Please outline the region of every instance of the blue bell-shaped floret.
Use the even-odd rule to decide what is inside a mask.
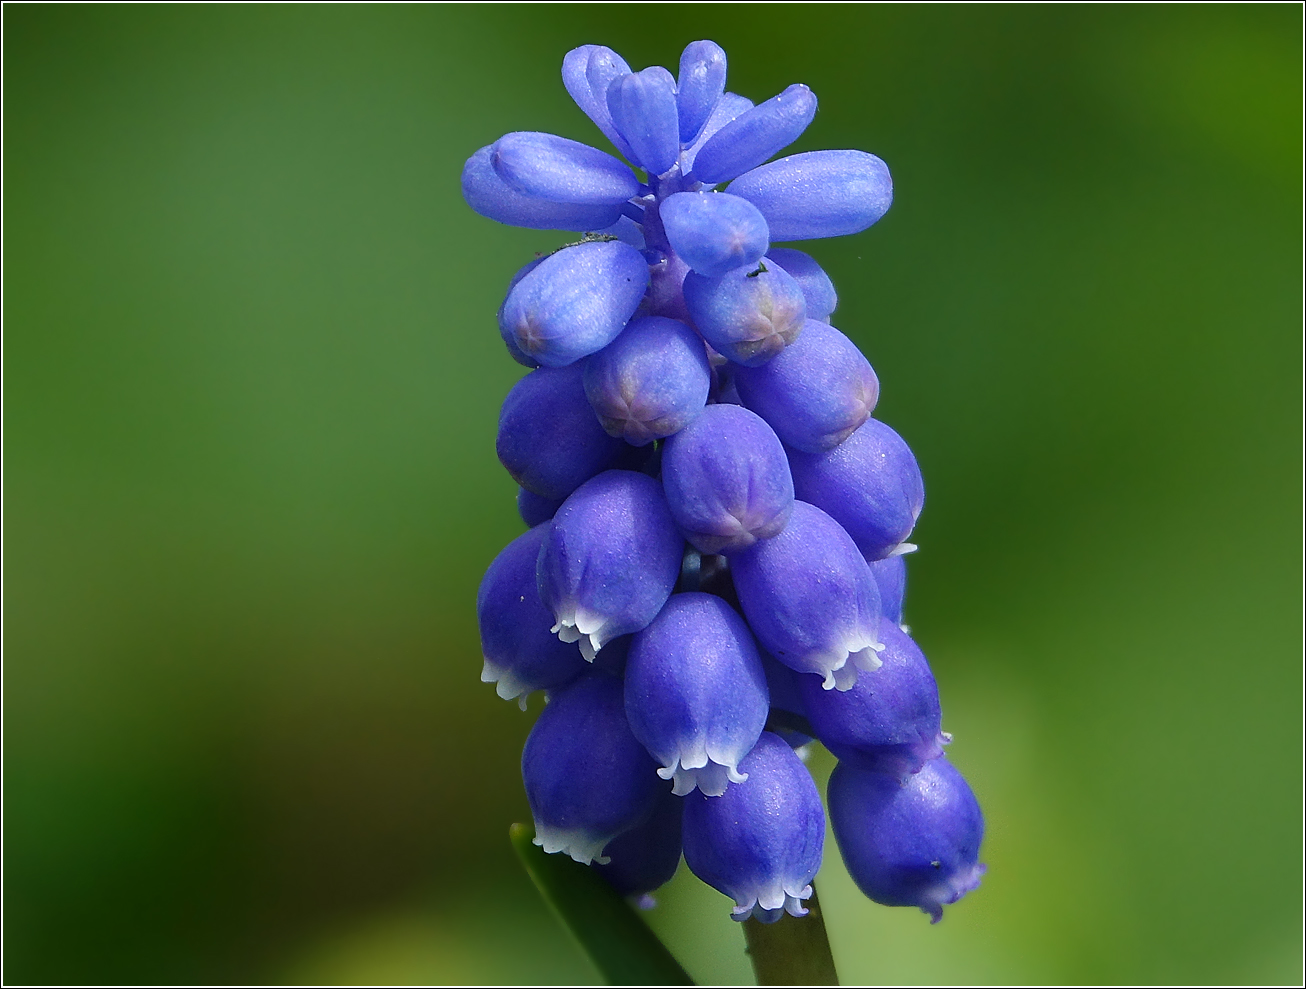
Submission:
[[[554,692],[528,736],[522,756],[522,775],[535,826],[535,843],[549,853],[564,852],[582,864],[605,860],[600,853],[613,838],[646,820],[653,810],[660,791],[666,786],[658,780],[652,760],[630,731],[625,717],[621,681],[597,671],[584,676],[569,686]]]
[[[685,323],[659,316],[634,318],[614,341],[586,361],[584,376],[586,394],[605,431],[638,447],[678,432],[703,410],[709,394],[711,374],[703,342]]]
[[[573,680],[588,668],[578,653],[551,634],[552,616],[540,601],[536,577],[536,563],[547,527],[539,525],[515,539],[496,557],[484,575],[477,594],[477,611],[484,663],[481,681],[495,683],[498,695],[508,700],[517,699],[524,711],[527,696],[531,691],[560,687]]]
[[[565,502],[551,522],[540,553],[537,572],[541,599],[554,615],[553,631],[565,642],[579,642],[582,655],[590,662],[608,641],[645,628],[663,607],[679,576],[684,544],[669,511],[660,484],[645,474],[610,469],[582,485]]]
[[[686,862],[695,875],[735,901],[732,918],[741,922],[751,916],[770,924],[787,913],[803,917],[807,912],[800,902],[812,895],[811,884],[822,861],[825,827],[821,798],[809,773],[791,747],[773,733],[763,732],[752,752],[740,763],[747,781],[730,786],[722,796],[711,797],[695,792],[684,798],[683,845]]]
[[[738,769],[739,762],[753,748],[766,722],[769,704],[766,679],[753,638],[742,618],[720,597],[700,592],[674,594],[649,626],[636,634],[630,652],[625,681],[626,710],[633,732],[662,767],[657,772],[665,779],[674,779],[674,794],[683,796],[696,788],[712,797],[724,793],[728,785],[747,779]]]
[[[881,665],[877,653],[883,646],[878,637],[880,613],[879,592],[869,568],[849,536],[830,516],[804,501],[795,501],[788,524],[780,534],[760,542],[731,558],[731,571],[742,609],[759,643],[781,662],[800,673],[819,673],[826,689],[848,690],[857,680],[859,670],[872,672]]]
[[[562,500],[576,488],[608,467],[626,446],[620,440],[609,436],[600,425],[586,396],[583,384],[583,364],[559,368],[539,368],[522,377],[511,389],[501,409],[496,446],[499,459],[518,484],[544,499]]]
[[[847,870],[865,896],[887,906],[917,906],[936,922],[941,919],[944,906],[953,903],[978,886],[985,867],[977,862],[985,822],[975,797],[966,781],[944,756],[929,761],[920,772],[903,779],[840,762],[830,779],[827,793],[834,833]]]
[[[793,489],[782,444],[768,425],[757,415],[735,404],[708,405],[689,425],[667,441],[662,460],[662,479],[671,513],[688,540],[703,553],[728,555],[775,536],[784,528],[793,505]]]
[[[808,718],[819,739],[838,758],[853,764],[902,777],[919,771],[926,762],[940,756],[951,737],[941,731],[941,715],[937,685],[925,657],[914,641],[891,620],[883,617],[878,633],[885,647],[878,655],[882,665],[874,672],[858,677],[856,684],[848,691],[824,691],[814,677],[799,677]]]
[[[552,367],[563,367],[602,349],[615,339],[639,306],[649,282],[648,266],[638,250],[620,241],[590,241],[559,250],[528,271],[511,288],[499,312],[500,333],[508,346],[542,365]]]
[[[743,403],[769,423],[786,446],[802,451],[821,452],[841,444],[870,417],[879,397],[879,382],[874,370],[855,344],[838,330],[827,323],[807,319],[801,336],[761,367],[739,367],[733,378]]]
[[[885,423],[870,417],[838,446],[823,452],[808,453],[793,449],[788,452],[797,497],[826,511],[843,526],[867,560],[877,560],[915,548],[905,541],[914,527],[924,504],[923,480],[916,459],[903,439]]]

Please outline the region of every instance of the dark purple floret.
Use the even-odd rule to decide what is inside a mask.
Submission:
[[[788,447],[814,453],[828,450],[843,442],[869,418],[879,396],[879,381],[870,364],[850,339],[827,323],[807,319],[800,337],[761,367],[739,367],[733,378],[744,405],[765,419]]]
[[[899,435],[883,422],[870,418],[837,447],[821,453],[807,453],[791,449],[789,455],[797,497],[823,509],[843,526],[867,560],[874,561],[915,548],[906,542],[924,505],[923,479],[913,453]]]
[[[678,432],[705,408],[711,377],[707,356],[701,339],[686,324],[660,316],[633,319],[613,342],[585,362],[584,381],[586,393],[605,431],[638,447]]]
[[[614,837],[648,819],[664,786],[646,752],[631,733],[625,718],[621,681],[600,673],[593,673],[554,693],[531,731],[522,754],[522,776],[535,824],[535,842],[550,853],[565,852],[578,862],[605,861],[600,852]]]
[[[660,483],[644,474],[612,469],[587,482],[569,497],[553,519],[541,549],[537,572],[541,599],[556,618],[552,630],[565,642],[579,642],[581,654],[590,662],[608,641],[644,628],[655,618],[671,593],[679,576],[684,544],[667,507]]]
[[[560,368],[539,368],[522,377],[511,389],[501,410],[496,447],[499,459],[519,485],[544,498],[560,500],[607,467],[626,445],[607,434],[596,418],[584,391],[581,364]]]
[[[805,318],[805,301],[798,283],[779,266],[762,258],[755,267],[736,268],[718,277],[709,277],[692,272],[686,276],[683,287],[685,301],[697,329],[714,349],[736,363],[752,366],[765,364],[795,340],[803,329]]]
[[[902,779],[840,763],[831,777],[827,792],[834,833],[846,867],[862,892],[874,901],[890,906],[917,906],[935,922],[941,919],[944,906],[953,903],[978,886],[985,867],[977,862],[984,831],[984,819],[971,788],[945,756],[929,761],[920,772]]]
[[[906,586],[906,556],[901,554],[872,562],[870,566],[880,592],[881,606],[884,617],[900,625],[903,623],[903,608]]]
[[[588,668],[575,649],[560,642],[549,632],[553,617],[540,601],[536,584],[536,563],[545,532],[545,526],[537,526],[514,540],[496,557],[484,575],[477,594],[477,611],[484,663],[481,681],[496,684],[497,695],[508,700],[517,699],[524,711],[527,696],[531,691],[564,686]]]
[[[722,598],[702,592],[674,594],[650,625],[635,635],[626,671],[625,692],[627,713],[633,732],[662,766],[657,772],[663,779],[674,779],[674,794],[683,795],[697,789],[712,797],[747,779],[737,768],[755,744],[766,722],[769,704],[766,680],[753,638],[742,618]]]
[[[534,493],[520,486],[516,500],[519,513],[522,519],[528,527],[533,527],[552,518],[562,503],[562,499],[548,499]]]
[[[885,647],[879,654],[881,666],[872,673],[860,677],[849,691],[824,691],[814,677],[799,677],[806,711],[819,740],[838,758],[859,766],[902,777],[919,771],[926,762],[940,756],[949,737],[941,731],[938,689],[924,654],[895,622],[882,618],[878,634]]]
[[[800,902],[811,896],[811,882],[821,865],[825,826],[821,799],[809,772],[788,744],[771,732],[764,732],[740,768],[749,778],[728,788],[722,796],[712,798],[696,792],[684,798],[683,845],[686,862],[695,875],[736,902],[732,917],[740,922],[751,916],[770,924],[785,915],[804,916],[807,912]]]
[[[647,821],[619,835],[610,842],[603,851],[607,864],[592,863],[593,867],[623,896],[642,896],[655,891],[674,876],[681,857],[681,826],[683,813],[681,800],[667,791],[659,795],[654,811]]]
[[[793,490],[782,445],[768,425],[753,413],[737,405],[718,404],[707,406],[697,418],[667,442],[662,459],[662,478],[671,512],[687,539],[703,553],[729,555],[774,536],[784,528],[793,504]]]

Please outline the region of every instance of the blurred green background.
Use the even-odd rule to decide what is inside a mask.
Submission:
[[[869,354],[884,384],[879,411],[916,449],[928,485],[907,614],[939,677],[954,760],[970,777],[988,815],[986,882],[938,924],[862,900],[830,849],[819,884],[845,983],[1239,983],[1300,981],[1300,7],[592,6],[16,6],[4,10],[6,419],[5,972],[7,982],[585,982],[597,977],[516,869],[505,828],[527,814],[516,762],[531,719],[481,685],[473,597],[484,566],[521,527],[493,443],[498,405],[521,369],[504,354],[492,317],[514,269],[567,236],[505,228],[470,213],[457,189],[463,159],[507,130],[544,130],[603,143],[559,83],[562,54],[582,42],[612,45],[634,65],[674,65],[685,42],[708,36],[728,49],[731,88],[759,101],[800,80],[821,96],[821,112],[794,150],[855,147],[882,155],[895,174],[896,204],[881,224],[855,237],[810,245],[843,297],[834,321]],[[724,899],[681,872],[649,919],[698,978],[722,983],[752,978]]]

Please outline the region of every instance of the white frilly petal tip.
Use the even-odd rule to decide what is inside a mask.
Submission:
[[[510,669],[498,665],[485,656],[481,678],[482,682],[495,684],[497,695],[506,700],[516,700],[521,710],[526,712],[528,695],[535,689],[518,679]]]
[[[900,543],[896,546],[888,553],[886,558],[890,558],[909,554],[917,551],[919,546],[905,541]]]
[[[763,923],[774,923],[786,914],[796,917],[806,916],[809,911],[802,904],[802,900],[812,897],[812,886],[807,884],[795,893],[790,892],[788,888],[769,891],[745,903],[738,903],[732,911],[732,919],[741,922],[752,917]]]
[[[592,663],[606,641],[601,632],[608,619],[585,611],[582,607],[573,606],[560,609],[555,616],[557,620],[551,630],[564,643],[578,642],[582,656],[588,662]]]
[[[686,796],[696,788],[706,796],[712,797],[724,795],[729,783],[740,783],[747,780],[748,775],[739,773],[736,767],[724,765],[709,760],[706,765],[690,768],[679,763],[672,767],[664,767],[657,770],[659,776],[663,779],[673,779],[673,794],[677,796]]]
[[[838,660],[832,663],[822,671],[824,675],[823,689],[845,691],[855,686],[859,670],[870,673],[879,669],[884,664],[877,654],[886,648],[873,634],[857,633],[850,636],[833,655],[839,655]]]
[[[694,742],[681,745],[678,752],[664,758],[665,765],[656,771],[663,780],[674,779],[673,794],[677,796],[686,796],[696,788],[706,796],[722,796],[730,783],[740,783],[746,781],[748,776],[737,771],[738,762],[747,752],[740,753],[719,750],[702,738]]]
[[[967,893],[978,887],[987,867],[981,863],[977,863],[955,876],[948,882],[939,884],[925,891],[918,905],[921,911],[931,916],[931,924],[937,923],[942,919],[944,906],[955,903]]]
[[[555,827],[547,824],[543,824],[537,820],[535,826],[534,844],[542,847],[545,852],[550,854],[565,853],[578,863],[586,865],[596,862],[601,865],[607,865],[611,859],[600,854],[602,850],[614,836],[610,834],[596,835],[583,829]]]

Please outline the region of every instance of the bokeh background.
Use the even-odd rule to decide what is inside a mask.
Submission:
[[[929,492],[912,564],[907,616],[937,670],[953,750],[987,810],[986,883],[938,924],[862,900],[831,850],[819,880],[837,962],[847,983],[1298,983],[1301,977],[1300,596],[1301,8],[1280,6],[691,6],[9,6],[4,11],[5,468],[4,975],[7,983],[588,982],[597,976],[516,869],[505,828],[527,814],[516,761],[531,720],[480,683],[473,596],[484,566],[522,528],[493,445],[498,404],[522,370],[505,355],[492,319],[509,275],[566,235],[508,229],[471,214],[457,189],[463,159],[507,130],[545,130],[597,144],[602,137],[566,96],[557,73],[565,50],[590,41],[616,47],[634,66],[675,64],[685,42],[708,36],[728,49],[731,88],[759,101],[800,80],[818,92],[822,110],[794,150],[855,147],[882,155],[895,174],[896,204],[881,223],[857,237],[808,245],[841,289],[836,323],[868,353],[885,386],[879,411],[916,449]],[[701,981],[752,979],[724,899],[681,872],[648,918]]]

